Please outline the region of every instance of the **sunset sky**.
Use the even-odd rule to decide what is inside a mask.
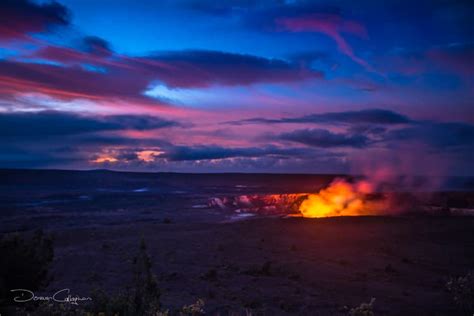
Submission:
[[[283,1],[231,0],[227,1],[189,0],[61,0],[57,2],[26,0],[0,0],[0,168],[114,169],[134,171],[351,173],[391,170],[402,173],[429,174],[474,175],[474,2],[452,0],[388,1]]]

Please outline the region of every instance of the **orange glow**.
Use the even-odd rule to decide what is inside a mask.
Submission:
[[[137,158],[145,162],[153,162],[157,156],[159,156],[164,153],[163,151],[148,150],[142,151],[137,152]]]
[[[264,203],[268,205],[285,205],[290,206],[297,203],[301,198],[306,196],[308,194],[302,193],[295,193],[293,194],[271,194],[265,195],[261,198]]]
[[[336,179],[326,188],[321,190],[316,194],[309,194],[306,199],[302,201],[299,210],[303,217],[317,218],[321,217],[344,216],[367,215],[371,215],[375,214],[373,206],[365,201],[365,195],[372,192],[372,186],[367,182],[359,182],[355,184],[351,184],[343,179]]]
[[[93,163],[114,163],[118,161],[119,160],[111,156],[101,156],[91,161]]]

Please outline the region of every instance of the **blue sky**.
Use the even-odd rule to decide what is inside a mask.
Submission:
[[[474,139],[473,77],[474,30],[471,20],[474,9],[472,1],[345,1],[264,1],[250,0],[210,1],[183,0],[177,1],[126,1],[60,0],[56,2],[28,0],[4,0],[0,5],[0,119],[9,129],[0,130],[4,145],[0,154],[0,167],[66,168],[85,169],[100,167],[123,170],[175,171],[308,172],[359,172],[365,168],[363,154],[396,157],[388,162],[394,171],[413,173],[474,174],[471,164]],[[299,118],[336,113],[354,119],[315,121]],[[409,119],[403,122],[387,123],[386,117],[401,115]],[[413,157],[423,156],[426,163],[418,163]],[[387,164],[387,159],[380,159],[379,164]]]

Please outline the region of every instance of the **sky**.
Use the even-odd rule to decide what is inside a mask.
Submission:
[[[364,0],[265,1],[247,0],[212,1],[208,0],[60,0],[56,2],[33,0],[1,0],[0,9],[0,168],[109,169],[131,171],[312,173],[397,173],[439,175],[474,175],[474,7],[474,2],[455,0],[386,1]]]

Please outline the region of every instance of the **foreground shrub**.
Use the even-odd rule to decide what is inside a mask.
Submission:
[[[51,237],[44,234],[42,230],[38,230],[30,238],[24,238],[17,234],[4,236],[0,241],[0,304],[5,301],[10,302],[11,295],[10,290],[15,289],[26,289],[34,291],[47,284],[47,276],[49,266],[54,256],[53,245]]]
[[[349,315],[352,316],[374,316],[373,307],[375,302],[375,298],[372,298],[370,302],[368,303],[362,303],[360,306],[352,308],[349,312]]]
[[[144,240],[142,238],[138,253],[133,260],[133,273],[134,271],[133,283],[128,291],[111,297],[102,291],[95,291],[92,296],[92,302],[91,313],[96,314],[105,313],[105,315],[118,315],[122,316],[145,315],[167,315],[166,312],[161,312],[160,292],[156,278],[151,269],[152,265],[151,260],[147,252],[147,248]]]
[[[203,315],[205,314],[204,307],[205,304],[203,300],[202,299],[198,299],[194,304],[188,305],[183,307],[181,312],[180,314],[184,316],[196,316]]]
[[[160,300],[161,293],[155,276],[152,272],[152,263],[147,251],[145,242],[142,238],[137,255],[133,259],[133,282],[126,291],[115,295],[109,295],[103,291],[99,290],[94,291],[91,296],[92,300],[80,306],[53,302],[49,303],[43,302],[34,302],[34,305],[10,307],[8,311],[18,315],[45,316],[166,316],[174,315],[185,316],[197,316],[205,314],[203,300],[199,299],[193,304],[184,306],[179,310],[172,312],[163,309]],[[15,236],[3,239],[0,246],[2,253],[8,254],[8,258],[2,255],[1,261],[3,266],[1,284],[4,292],[16,286],[34,291],[45,284],[49,263],[53,257],[52,243],[42,232],[38,232],[29,240],[25,240],[15,235]]]
[[[474,273],[470,271],[467,275],[455,278],[451,278],[446,284],[448,291],[452,294],[452,298],[457,307],[461,310],[470,313],[474,313]]]

